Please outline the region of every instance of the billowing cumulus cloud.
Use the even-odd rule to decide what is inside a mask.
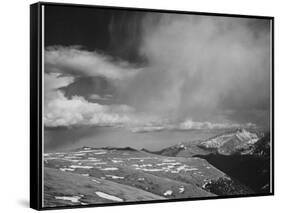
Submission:
[[[46,112],[44,119],[45,125],[49,127],[64,126],[77,126],[85,125],[108,126],[112,126],[121,125],[125,123],[128,123],[130,119],[127,115],[130,111],[129,107],[124,105],[112,106],[102,105],[95,103],[91,103],[87,101],[82,97],[73,97],[72,99],[68,99],[61,93],[59,93],[56,99],[50,101],[45,108]]]
[[[131,113],[132,109],[128,106],[124,105],[115,105],[109,106],[105,105],[101,105],[97,103],[91,103],[86,100],[80,96],[75,96],[70,99],[68,99],[60,89],[61,87],[66,86],[71,83],[75,79],[72,77],[61,76],[57,73],[53,73],[47,74],[46,72],[44,78],[45,84],[44,115],[44,123],[46,127],[71,126],[91,125],[104,126],[111,126],[120,125],[129,122],[127,114]]]
[[[47,72],[52,72],[57,73],[57,72],[70,74],[74,75],[97,76],[103,76],[109,79],[116,80],[120,80],[129,78],[135,75],[139,70],[128,63],[124,61],[115,61],[110,57],[96,52],[92,52],[85,50],[81,49],[81,47],[77,46],[63,47],[65,46],[53,46],[47,48],[45,52],[45,66]]]

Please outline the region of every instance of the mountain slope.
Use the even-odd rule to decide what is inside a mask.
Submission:
[[[237,129],[235,130],[227,131],[224,133],[211,138],[205,140],[201,140],[178,144],[170,147],[165,148],[159,151],[152,152],[148,150],[144,150],[146,152],[165,156],[178,157],[190,157],[198,155],[206,155],[214,153],[225,155],[231,155],[239,153],[242,154],[246,154],[252,151],[255,143],[261,138],[263,134],[259,134],[243,129]]]
[[[211,180],[215,180],[221,178],[226,179],[226,175],[209,164],[206,160],[199,158],[169,158],[162,156],[150,154],[145,152],[128,149],[117,149],[109,148],[95,149],[86,147],[66,153],[46,153],[44,157],[44,164],[47,171],[45,177],[45,205],[63,204],[60,202],[70,202],[72,201],[59,200],[54,197],[77,196],[84,195],[80,199],[82,203],[98,203],[103,201],[96,199],[84,200],[89,194],[83,194],[83,190],[88,191],[79,185],[79,181],[93,178],[98,181],[102,180],[106,180],[110,189],[110,183],[115,183],[124,186],[131,187],[130,190],[134,189],[141,190],[156,196],[163,197],[171,199],[176,198],[207,197],[216,195],[204,189],[204,185]],[[147,196],[142,198],[131,197],[134,201],[148,199],[155,200],[155,197],[148,198]],[[73,190],[69,195],[69,184],[66,180],[64,184],[64,179],[69,180],[73,185]],[[106,193],[110,193],[96,185],[97,190]],[[124,201],[128,201],[127,197],[118,195]],[[60,194],[64,191],[68,193]],[[66,179],[65,175],[70,177]],[[59,178],[61,175],[65,178]]]
[[[192,157],[192,156],[201,154],[204,155],[209,154],[213,152],[213,150],[208,150],[198,146],[198,144],[201,142],[199,141],[194,141],[186,143],[181,143],[176,145],[165,148],[159,151],[151,151],[143,149],[143,151],[147,152],[148,153],[160,155],[164,156],[175,157]]]
[[[270,136],[268,132],[265,135],[249,146],[243,146],[243,149],[234,148],[238,151],[233,154],[225,154],[225,152],[219,152],[215,154],[203,155],[197,155],[197,157],[200,157],[206,160],[217,168],[229,175],[231,177],[235,178],[249,187],[256,193],[268,193],[270,190],[270,164]]]
[[[105,180],[100,179],[91,177],[86,177],[78,174],[60,171],[60,170],[49,168],[45,168],[44,172],[45,178],[44,177],[45,182],[44,189],[45,192],[44,197],[44,206],[50,207],[53,206],[80,205],[85,205],[93,203],[106,203],[119,202],[128,201],[126,202],[135,201],[142,201],[155,199],[159,200],[166,199],[165,197],[159,196],[139,189]]]
[[[266,133],[264,137],[260,138],[254,145],[254,147],[252,153],[254,155],[266,158],[270,158],[270,134],[268,133]]]
[[[256,131],[252,131],[241,129],[232,130],[206,140],[200,141],[195,141],[188,143],[183,143],[163,149],[153,153],[165,156],[184,157],[188,159],[191,158],[198,157],[206,160],[213,166],[226,174],[230,177],[230,181],[223,179],[212,180],[204,186],[205,189],[217,195],[255,193],[268,193],[270,189],[270,137],[269,133],[265,133]]]

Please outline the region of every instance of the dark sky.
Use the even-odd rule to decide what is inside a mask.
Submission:
[[[45,42],[46,46],[61,45],[67,46],[70,45],[80,45],[91,51],[100,51],[115,57],[121,58],[133,62],[138,62],[142,59],[138,55],[138,48],[141,36],[141,22],[144,15],[143,13],[134,11],[88,8],[73,7],[57,6],[47,6],[45,10]]]
[[[146,147],[162,147],[151,143],[163,141],[168,144],[166,133],[172,132],[182,139],[187,137],[183,131],[198,130],[218,130],[234,128],[268,128],[270,119],[270,40],[271,36],[269,19],[263,19],[160,13],[80,7],[45,6],[45,93],[44,102],[45,142],[46,148],[54,149],[62,147],[85,144],[95,146],[108,145],[117,146],[116,137],[122,135],[123,141],[119,144],[133,146],[134,136],[136,140],[135,147],[142,147],[139,141],[147,139],[142,145]],[[172,139],[173,143],[178,139]]]

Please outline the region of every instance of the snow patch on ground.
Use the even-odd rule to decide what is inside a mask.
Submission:
[[[94,151],[92,150],[82,150],[77,152],[81,153],[90,153]]]
[[[168,190],[164,192],[163,195],[166,196],[170,196],[174,193],[173,192],[172,190]]]
[[[106,152],[94,152],[95,155],[102,155],[108,153]]]
[[[76,169],[68,168],[60,168],[60,170],[65,172],[68,171],[74,171]]]
[[[72,155],[77,156],[85,156],[85,153],[75,153]]]
[[[82,197],[79,196],[55,196],[55,199],[58,199],[70,201],[74,203],[78,203],[80,198]]]
[[[115,171],[119,169],[115,167],[109,167],[107,168],[102,168],[99,170],[108,171]]]
[[[113,163],[123,163],[123,161],[121,160],[112,160]]]
[[[94,179],[91,180],[96,183],[100,183],[100,182]]]
[[[180,188],[179,186],[179,193],[184,193],[185,189],[182,185]]]
[[[105,162],[94,162],[93,165],[104,165],[108,163]]]
[[[181,163],[177,162],[166,162],[157,164],[155,164],[159,166],[166,165],[173,165],[171,166],[181,165]]]
[[[91,148],[89,147],[85,147],[82,149],[87,150],[91,150]]]
[[[120,198],[112,195],[107,194],[103,192],[95,192],[99,197],[110,200],[114,201],[121,202],[124,200]]]
[[[153,172],[159,172],[157,171],[161,172],[159,171],[165,171],[161,168],[150,168],[152,169],[144,168],[137,168],[135,169],[144,171]]]
[[[88,166],[78,165],[71,165],[70,168],[75,168],[73,169],[78,168],[85,169],[89,169],[94,168],[92,166]]]
[[[190,167],[186,165],[181,165],[183,166],[179,166],[177,169],[177,171],[196,171],[199,169],[195,168],[190,168]]]
[[[106,175],[106,177],[109,177],[113,179],[124,179],[124,177],[112,175]]]

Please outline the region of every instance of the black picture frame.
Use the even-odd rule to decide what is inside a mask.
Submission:
[[[245,15],[239,14],[231,14],[187,11],[165,10],[158,9],[136,8],[118,7],[95,5],[72,4],[62,3],[39,2],[30,5],[30,207],[37,210],[63,209],[107,206],[124,205],[159,203],[184,201],[235,198],[250,197],[267,196],[274,195],[274,17],[270,16]],[[272,97],[271,102],[271,123],[272,127],[271,131],[272,153],[271,157],[272,161],[271,170],[272,168],[271,175],[272,191],[268,193],[262,194],[238,195],[212,197],[190,198],[177,199],[159,200],[129,202],[119,203],[99,204],[79,205],[71,206],[43,207],[41,198],[42,192],[42,171],[43,165],[42,146],[43,148],[42,139],[43,132],[42,121],[43,117],[42,112],[42,87],[43,83],[42,68],[44,64],[42,57],[42,52],[44,48],[42,41],[43,36],[42,25],[42,6],[71,7],[86,8],[98,8],[116,10],[122,11],[123,10],[146,12],[181,14],[188,14],[212,16],[232,17],[243,18],[265,19],[271,21],[271,69],[271,92]]]

